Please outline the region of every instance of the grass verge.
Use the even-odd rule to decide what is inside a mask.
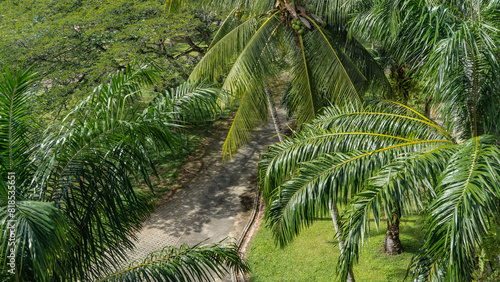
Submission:
[[[270,230],[264,227],[266,223],[262,223],[261,228],[252,242],[248,255],[248,260],[251,270],[251,276],[250,281],[333,281],[337,280],[335,270],[338,257],[340,253],[333,224],[330,218],[317,220],[312,226],[305,230],[290,244],[286,248],[281,248],[275,245]],[[423,225],[419,216],[412,216],[401,221],[400,230],[400,236],[404,249],[402,254],[395,256],[388,256],[380,251],[385,235],[385,226],[380,225],[380,230],[376,230],[372,221],[369,241],[362,250],[359,263],[354,268],[355,281],[403,281],[408,266],[412,257],[418,250],[424,236]]]

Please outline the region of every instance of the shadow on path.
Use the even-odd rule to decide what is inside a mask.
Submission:
[[[257,130],[252,136],[252,141],[233,156],[233,160],[227,162],[223,166],[221,148],[227,133],[222,134],[217,140],[213,141],[202,160],[202,168],[197,176],[189,182],[187,186],[176,193],[174,197],[156,209],[144,223],[143,228],[137,235],[138,239],[135,243],[135,249],[129,252],[130,261],[144,258],[151,252],[163,249],[167,245],[173,245],[178,241],[177,246],[186,243],[193,245],[208,239],[205,243],[215,243],[227,237],[239,238],[249,217],[256,187],[257,167],[260,152],[264,151],[267,146],[279,142],[271,124],[267,124]]]

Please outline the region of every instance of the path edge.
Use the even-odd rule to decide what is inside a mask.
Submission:
[[[241,253],[242,246],[244,247],[250,243],[251,239],[247,236],[250,229],[254,224],[258,214],[260,213],[262,206],[262,199],[258,184],[257,183],[256,189],[256,193],[254,198],[253,209],[252,213],[237,242],[238,250],[240,257],[246,256],[246,252]],[[244,274],[239,272],[235,268],[231,272],[231,282],[242,282],[246,281]]]

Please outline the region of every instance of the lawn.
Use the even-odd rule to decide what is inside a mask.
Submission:
[[[338,246],[332,221],[328,218],[319,220],[306,230],[288,246],[284,248],[275,246],[270,230],[264,227],[266,223],[262,223],[261,228],[252,242],[248,257],[248,261],[251,268],[251,281],[336,281],[335,272],[336,263],[340,252]],[[372,221],[372,230],[368,242],[362,250],[360,261],[354,268],[354,273],[356,281],[402,281],[406,274],[406,270],[413,255],[417,252],[424,234],[422,221],[417,215],[402,220],[400,228],[401,233],[400,238],[404,247],[403,254],[395,256],[388,256],[380,251],[385,235],[385,224],[377,232]]]

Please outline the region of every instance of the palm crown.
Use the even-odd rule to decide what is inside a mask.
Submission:
[[[352,38],[348,38],[345,26],[345,17],[341,16],[339,4],[334,1],[312,1],[305,7],[301,1],[282,1],[211,1],[236,7],[221,26],[208,51],[192,72],[190,79],[208,78],[214,80],[224,77],[223,89],[231,93],[229,101],[235,98],[242,99],[225,143],[223,153],[229,154],[248,141],[251,129],[267,119],[268,113],[268,101],[264,85],[284,69],[283,64],[290,64],[291,82],[286,98],[288,108],[297,114],[298,124],[311,120],[323,106],[331,103],[339,105],[352,103],[360,106],[365,95],[378,96],[387,96],[391,92],[383,72],[362,45]],[[371,87],[378,91],[370,91]]]
[[[500,19],[498,1],[471,1],[467,5],[462,1],[438,1],[432,2],[420,0],[379,0],[375,1],[351,1],[352,8],[358,10],[358,15],[353,19],[351,28],[368,39],[382,43],[419,75],[425,83],[425,92],[435,100],[445,122],[465,139],[486,133],[499,135],[500,107],[500,94],[498,88],[500,65],[498,60],[499,32],[498,23]]]

